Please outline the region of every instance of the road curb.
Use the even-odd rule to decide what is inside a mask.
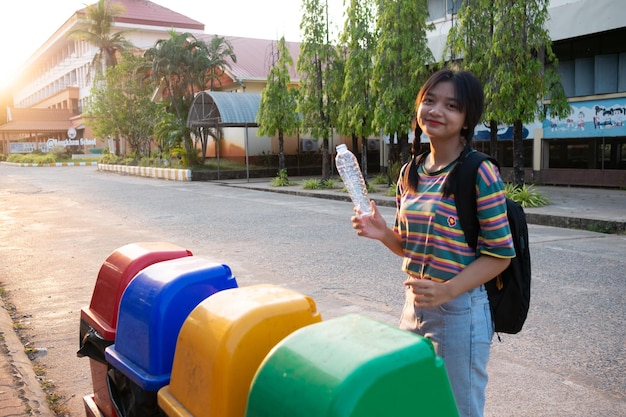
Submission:
[[[45,417],[54,417],[54,413],[49,409],[46,396],[34,371],[32,363],[24,351],[24,346],[13,329],[13,322],[7,310],[2,306],[0,314],[0,329],[4,338],[4,343],[7,352],[5,356],[10,367],[14,383],[19,385],[17,398],[22,401],[25,409],[30,409],[30,414],[34,416]]]

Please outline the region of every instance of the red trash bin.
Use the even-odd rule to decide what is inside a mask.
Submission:
[[[147,267],[156,263],[188,256],[192,256],[192,252],[176,245],[165,242],[142,242],[125,245],[119,248],[109,255],[101,267],[96,281],[90,305],[82,308],[80,316],[80,329],[78,357],[89,357],[94,393],[83,397],[87,417],[118,417],[110,399],[106,381],[108,368],[104,353],[105,348],[114,343],[116,333],[119,304],[124,291],[132,279],[141,271]]]

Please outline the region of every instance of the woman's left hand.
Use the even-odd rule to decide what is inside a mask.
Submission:
[[[408,279],[402,283],[410,289],[414,296],[414,303],[416,307],[423,308],[431,308],[436,307],[448,301],[452,298],[448,290],[448,286],[443,282],[439,282],[428,279]]]

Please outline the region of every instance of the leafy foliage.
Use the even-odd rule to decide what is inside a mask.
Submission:
[[[205,90],[207,83],[212,87],[220,84],[219,77],[229,65],[226,58],[236,61],[236,57],[229,42],[222,37],[214,36],[209,45],[189,33],[177,33],[173,28],[170,32],[170,38],[157,41],[155,45],[146,51],[144,56],[149,64],[148,70],[153,80],[159,85],[162,95],[168,101],[167,112],[174,114],[176,119],[170,119],[165,123],[180,133],[181,142],[184,153],[183,160],[190,166],[198,165],[198,153],[195,148],[195,144],[191,137],[192,131],[179,121],[186,121],[196,92]],[[199,134],[203,151],[206,150],[206,142],[211,135]],[[170,136],[161,131],[162,137]],[[180,122],[171,123],[176,120]],[[204,161],[204,151],[202,157]]]
[[[300,119],[297,113],[297,89],[289,87],[290,82],[289,68],[293,66],[293,60],[286,45],[284,37],[279,40],[277,47],[278,58],[270,70],[267,80],[267,84],[262,93],[257,119],[259,125],[258,134],[272,136],[278,133],[279,145],[279,171],[285,170],[284,146],[284,135],[294,135],[300,123]]]
[[[552,50],[550,37],[545,25],[548,18],[548,0],[473,0],[464,2],[458,14],[458,24],[449,31],[448,50],[451,59],[462,58],[462,65],[476,74],[484,84],[486,100],[485,118],[491,122],[492,129],[496,129],[497,123],[503,123],[514,126],[513,153],[515,184],[520,187],[524,185],[524,171],[522,125],[545,115],[546,109],[542,101],[549,97],[551,114],[563,117],[571,112],[557,71],[558,61]]]
[[[302,40],[300,46],[300,52],[297,63],[297,70],[301,75],[298,107],[303,119],[303,125],[315,139],[323,139],[322,150],[322,176],[325,180],[330,177],[331,171],[329,148],[329,139],[331,135],[332,127],[336,122],[337,103],[339,99],[339,91],[336,87],[338,80],[344,79],[336,50],[329,40],[329,27],[327,5],[320,0],[302,0],[302,18],[300,27],[302,32]]]
[[[295,184],[288,179],[287,169],[281,169],[278,174],[278,176],[273,179],[270,184],[271,186],[276,187],[289,186]]]
[[[505,192],[507,197],[518,203],[523,207],[539,207],[547,205],[550,201],[545,197],[531,185],[525,185],[521,187],[516,186],[515,184],[507,183],[505,186]]]
[[[151,100],[152,86],[146,83],[140,70],[144,64],[143,59],[125,51],[120,62],[117,66],[108,68],[105,74],[97,77],[91,92],[87,106],[86,114],[90,121],[91,127],[96,135],[103,138],[108,137],[124,138],[134,155],[149,153],[150,145],[152,140],[151,133],[154,129],[156,106]]]
[[[337,188],[335,180],[331,179],[306,179],[302,184],[302,189],[314,190],[318,190],[333,189]]]
[[[93,60],[92,66],[96,68],[96,73],[104,73],[108,67],[112,67],[117,65],[116,53],[133,48],[132,43],[125,39],[125,35],[131,31],[117,31],[113,34],[112,29],[115,22],[115,17],[121,14],[125,11],[123,5],[105,0],[98,0],[98,2],[86,7],[87,29],[75,29],[67,33],[67,37],[83,40],[99,49]]]
[[[366,138],[376,132],[373,125],[374,102],[371,90],[371,81],[373,70],[373,59],[376,42],[376,36],[373,0],[351,0],[347,12],[347,17],[340,42],[345,55],[344,76],[338,111],[338,120],[337,125],[340,133],[354,137],[353,147],[357,150],[358,142],[357,138],[361,138],[362,154],[361,164],[363,175],[367,177],[367,147]]]
[[[373,68],[372,86],[375,97],[374,126],[393,138],[397,135],[402,154],[402,162],[409,159],[408,136],[415,113],[414,105],[417,91],[429,75],[428,67],[434,60],[427,41],[427,30],[432,30],[435,26],[426,24],[428,17],[428,0],[397,0],[380,8],[377,20],[378,36]]]

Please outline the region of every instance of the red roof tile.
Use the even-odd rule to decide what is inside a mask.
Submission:
[[[237,60],[235,64],[228,58],[227,60],[231,67],[229,71],[236,79],[247,80],[256,79],[263,80],[267,79],[272,63],[272,55],[275,54],[277,40],[270,40],[229,36],[224,36],[231,44],[234,50]],[[289,49],[294,64],[290,70],[290,76],[292,81],[297,81],[298,79],[295,68],[299,54],[299,48],[300,44],[296,42],[286,42]],[[208,44],[215,35],[209,34],[196,36],[200,39],[203,40]]]
[[[116,17],[116,22],[132,24],[138,24],[154,26],[171,27],[194,30],[204,31],[204,24],[181,14],[147,0],[108,0],[122,5],[125,10],[121,15]]]

